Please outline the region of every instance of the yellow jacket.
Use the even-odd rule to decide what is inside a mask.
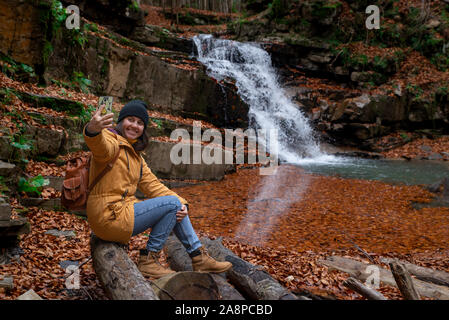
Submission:
[[[100,134],[93,137],[87,136],[84,128],[83,133],[85,141],[92,153],[89,176],[89,181],[92,182],[95,178],[113,158],[120,147],[120,154],[112,169],[104,175],[102,179],[95,185],[89,196],[87,203],[87,212],[88,222],[95,235],[104,240],[126,244],[130,240],[134,226],[134,203],[139,202],[135,196],[137,187],[148,198],[170,195],[177,196],[183,204],[187,204],[186,200],[182,198],[162,184],[151,171],[140,154],[136,152],[127,139],[107,129],[103,129]],[[139,182],[141,166],[142,164],[142,176]]]

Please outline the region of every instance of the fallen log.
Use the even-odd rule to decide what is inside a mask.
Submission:
[[[420,300],[420,297],[413,283],[413,281],[410,275],[404,266],[396,261],[394,261],[389,264],[392,273],[396,282],[397,286],[406,300]]]
[[[434,270],[429,268],[418,266],[405,261],[399,260],[400,263],[404,265],[408,272],[413,275],[418,279],[426,282],[430,282],[439,285],[449,286],[449,273],[442,271],[438,270]],[[381,262],[388,264],[396,260],[389,258],[380,258]]]
[[[308,298],[302,297],[298,297],[284,287],[269,274],[260,267],[252,264],[238,257],[231,251],[223,246],[221,239],[213,240],[206,238],[202,238],[201,241],[211,256],[212,257],[218,260],[231,262],[233,266],[226,274],[230,282],[248,299],[261,300],[295,300],[299,299],[304,300],[309,300]]]
[[[366,286],[356,279],[352,277],[349,277],[343,284],[350,289],[360,294],[370,300],[387,300],[382,294],[373,289]]]
[[[210,274],[197,272],[185,271],[187,272],[179,272],[168,275],[153,281],[151,285],[157,296],[162,300],[219,300],[220,297],[219,292],[218,285]]]
[[[260,267],[252,264],[244,260],[237,256],[231,251],[223,246],[221,239],[211,240],[207,238],[203,238],[202,243],[208,251],[210,255],[216,259],[219,259],[231,262],[234,267],[227,272],[228,279],[236,288],[250,299],[265,300],[309,300],[308,298],[296,296],[284,287],[269,274]]]
[[[166,242],[164,249],[167,255],[167,261],[172,269],[176,271],[191,271],[193,270],[191,262],[191,259],[188,255],[184,247],[175,235],[170,235]],[[245,300],[243,296],[233,287],[227,282],[225,278],[218,274],[208,274],[214,281],[218,289],[219,297],[220,300]]]
[[[362,282],[365,282],[368,278],[373,276],[371,272],[366,272],[368,266],[372,266],[372,265],[351,259],[337,256],[332,256],[323,260],[319,260],[319,263],[330,268],[345,272],[356,278]],[[413,283],[421,297],[422,296],[443,300],[449,300],[449,288],[425,282],[417,279],[413,279]],[[396,282],[391,272],[379,266],[377,266],[379,271],[379,281],[385,284],[397,287]]]
[[[11,276],[0,276],[0,288],[4,288],[5,289],[10,290],[14,289],[14,284],[13,277]]]
[[[113,300],[159,300],[157,296],[147,280],[142,275],[133,261],[129,257],[127,253],[119,243],[104,241],[92,234],[90,242],[93,265],[95,271],[108,297]]]
[[[222,300],[245,300],[245,299],[239,291],[229,283],[227,282],[226,278],[218,274],[210,274],[215,281],[218,286],[221,299]]]

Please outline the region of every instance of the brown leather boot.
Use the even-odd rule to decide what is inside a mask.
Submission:
[[[201,272],[220,273],[229,270],[233,265],[229,262],[221,262],[217,261],[209,256],[206,250],[202,246],[200,249],[201,254],[192,258],[192,266],[194,271]]]
[[[161,265],[159,261],[160,252],[153,252],[149,251],[148,255],[140,255],[138,265],[138,269],[144,276],[151,277],[157,279],[169,274],[175,273],[176,272],[170,269],[171,268],[166,268]]]

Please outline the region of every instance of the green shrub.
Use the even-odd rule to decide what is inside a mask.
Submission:
[[[28,79],[36,77],[36,73],[32,67],[23,63],[17,62],[10,57],[0,52],[0,68],[1,72],[12,78],[13,78],[19,81],[24,81]]]
[[[342,4],[338,1],[329,1],[317,0],[319,1],[314,1],[312,4],[312,16],[315,18],[322,19],[328,17],[334,12],[336,8],[340,7]]]
[[[140,10],[140,7],[138,3],[136,2],[138,1],[132,0],[128,6],[128,8],[132,9],[137,11]]]
[[[24,192],[33,196],[35,195],[40,196],[42,192],[44,186],[45,186],[49,185],[49,180],[42,177],[42,175],[38,175],[29,179],[23,178],[25,177],[20,177],[18,184],[18,192]]]
[[[363,54],[356,54],[349,52],[348,48],[344,48],[343,47],[341,56],[343,61],[344,66],[349,68],[356,69],[360,69],[364,70],[368,65],[369,61],[367,56]]]
[[[24,150],[31,150],[33,146],[33,140],[29,139],[28,139],[22,135],[18,135],[13,137],[13,140],[10,145],[17,149]]]
[[[161,127],[162,129],[162,121],[159,119],[152,119],[152,122],[156,124],[160,130]]]
[[[72,83],[74,86],[74,87],[79,89],[83,92],[85,93],[89,93],[89,87],[91,84],[91,80],[90,80],[84,76],[83,72],[79,72],[75,71],[72,76]]]
[[[269,4],[269,8],[271,9],[271,18],[276,19],[276,20],[281,18],[286,15],[288,7],[287,2],[283,0],[273,0],[272,3]]]
[[[424,93],[424,90],[420,87],[416,85],[408,84],[407,84],[406,88],[408,92],[412,95],[413,95],[412,100],[415,101],[420,101]]]
[[[431,57],[430,61],[436,66],[438,70],[442,71],[446,71],[449,67],[449,57],[447,54],[443,53],[436,53]]]
[[[375,71],[380,72],[384,72],[387,70],[388,66],[389,65],[387,60],[378,56],[375,56],[373,62],[373,67]]]
[[[99,30],[98,25],[95,23],[88,23],[83,26],[85,26],[85,30],[94,32],[98,32]]]
[[[12,96],[14,96],[14,95],[13,91],[9,88],[1,88],[0,91],[0,103],[3,104],[10,104],[12,100]]]
[[[82,123],[87,123],[91,118],[93,113],[96,109],[95,107],[89,104],[87,107],[87,109],[82,109],[80,116],[79,114],[79,118],[81,122]]]

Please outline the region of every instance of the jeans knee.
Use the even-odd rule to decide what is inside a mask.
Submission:
[[[180,201],[178,197],[174,196],[167,196],[167,200],[169,200],[171,204],[173,204],[176,208],[176,212],[180,210],[181,210],[182,204]]]
[[[182,205],[178,198],[175,196],[167,196],[169,197],[168,202],[169,206],[166,208],[168,209],[166,213],[166,215],[170,217],[169,219],[175,224],[176,222],[176,216],[177,212],[181,210],[181,207]],[[175,225],[171,226],[174,227],[174,226]]]

